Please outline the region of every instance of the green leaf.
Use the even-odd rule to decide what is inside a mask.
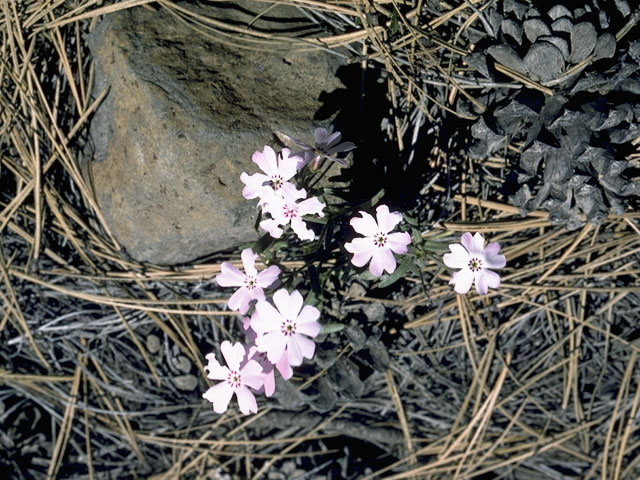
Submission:
[[[412,255],[406,255],[402,263],[396,269],[393,273],[389,275],[382,281],[380,283],[377,287],[384,288],[394,283],[404,276],[410,270],[412,265],[415,261]]]
[[[376,205],[383,197],[385,194],[385,190],[384,188],[382,189],[374,195],[370,201],[370,203],[372,207]]]
[[[319,224],[326,224],[327,222],[327,217],[321,217],[314,215],[306,215],[302,218],[307,222],[309,222]]]
[[[422,245],[426,251],[438,254],[445,253],[449,251],[449,243],[439,242],[429,240],[425,240]]]
[[[411,226],[414,227],[418,227],[418,223],[417,220],[406,213],[403,213],[404,220]]]
[[[395,10],[392,14],[390,22],[390,30],[392,34],[396,34],[398,32],[399,26],[398,19],[398,15],[396,11]]]
[[[329,324],[322,325],[321,329],[319,333],[320,334],[328,334],[332,333],[339,332],[345,329],[345,325],[344,324],[334,323],[327,323]]]

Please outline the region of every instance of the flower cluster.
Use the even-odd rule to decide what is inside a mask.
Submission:
[[[245,313],[254,306],[252,316],[244,318],[243,325],[253,345],[248,348],[240,343],[222,342],[220,350],[228,367],[223,367],[218,363],[214,354],[208,354],[208,378],[222,381],[209,389],[203,396],[213,404],[215,413],[224,413],[235,392],[240,410],[245,415],[258,412],[254,394],[247,387],[271,397],[275,390],[274,365],[285,381],[292,377],[292,368],[301,365],[304,358],[312,359],[316,345],[311,339],[319,334],[321,326],[318,321],[320,314],[317,308],[305,304],[302,295],[296,289],[290,293],[284,288],[277,290],[272,297],[273,304],[266,299],[263,289],[276,284],[280,271],[278,267],[272,266],[260,272],[255,268],[256,255],[250,248],[242,251],[242,257],[245,273],[225,261],[221,267],[221,273],[215,278],[220,286],[239,286],[228,302],[229,308]]]
[[[301,240],[315,240],[315,233],[308,228],[303,218],[306,214],[324,216],[323,210],[325,206],[316,196],[308,198],[305,189],[299,189],[290,181],[304,164],[304,159],[296,155],[292,155],[290,150],[286,148],[281,151],[279,158],[271,147],[265,146],[262,152],[258,151],[253,154],[252,159],[264,173],[256,173],[252,175],[242,172],[241,179],[245,186],[243,190],[243,196],[247,199],[259,198],[259,205],[264,213],[271,217],[260,222],[260,227],[275,238],[281,237],[283,233],[282,227],[290,224],[292,229]]]
[[[208,378],[219,381],[202,396],[211,402],[216,413],[224,413],[235,393],[241,413],[246,415],[257,412],[256,392],[269,397],[276,391],[275,370],[285,381],[292,377],[293,369],[314,356],[316,346],[313,339],[321,332],[319,309],[306,304],[300,291],[279,288],[280,267],[273,265],[259,271],[256,265],[257,255],[250,247],[240,252],[244,272],[229,262],[223,262],[216,280],[220,286],[237,288],[228,301],[228,308],[243,315],[243,327],[249,340],[249,347],[241,343],[221,342],[220,351],[227,366],[220,364],[213,353],[206,355]],[[242,173],[243,195],[246,199],[257,199],[264,217],[259,226],[275,238],[281,238],[287,224],[301,240],[315,241],[315,233],[303,220],[306,215],[324,216],[325,204],[294,184],[293,179],[304,165],[314,170],[323,158],[344,163],[334,155],[356,148],[351,142],[340,143],[341,133],[317,128],[314,147],[282,134],[290,146],[302,149],[295,154],[287,147],[277,154],[269,145],[253,154],[252,159],[262,172],[252,174]],[[364,210],[349,220],[350,225],[359,236],[344,244],[344,249],[352,255],[351,263],[359,268],[369,264],[368,271],[376,278],[389,273],[385,283],[396,281],[407,269],[420,274],[420,265],[406,259],[398,269],[395,255],[411,255],[410,259],[419,259],[427,249],[415,245],[410,253],[411,235],[405,231],[395,231],[404,218],[401,212],[390,212],[388,205],[379,204],[374,216]],[[500,287],[500,276],[492,270],[504,267],[507,259],[500,253],[500,244],[495,242],[486,245],[482,234],[463,233],[460,244],[449,244],[449,252],[443,255],[444,265],[455,270],[449,283],[459,295],[467,293],[475,282],[477,294],[486,295],[489,289]],[[270,299],[264,294],[267,289],[275,290]]]

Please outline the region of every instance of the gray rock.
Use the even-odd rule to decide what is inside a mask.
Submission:
[[[186,375],[181,375],[173,377],[173,382],[176,387],[181,390],[186,391],[192,391],[196,389],[198,385],[198,381],[197,377],[191,374],[184,374]]]
[[[551,31],[544,21],[539,18],[532,18],[526,20],[523,24],[525,36],[526,36],[530,43],[535,43],[538,37],[543,36],[547,36],[551,35]]]
[[[609,29],[610,25],[609,16],[608,16],[606,11],[602,10],[601,9],[598,13],[598,17],[600,25],[600,30],[605,30]]]
[[[596,29],[590,22],[582,22],[581,23],[574,25],[571,31],[571,52],[570,61],[576,65],[586,59],[594,50],[598,38]]]
[[[551,26],[552,31],[557,33],[560,32],[569,33],[572,31],[573,25],[570,19],[565,17],[561,17],[553,22]]]
[[[192,364],[191,362],[187,357],[183,355],[178,355],[174,360],[174,364],[173,366],[179,371],[183,373],[187,373],[191,370]]]
[[[522,60],[511,46],[501,44],[501,45],[490,46],[486,52],[498,62],[507,67],[521,74],[526,74],[527,70]]]
[[[504,34],[509,35],[520,45],[522,44],[523,28],[520,23],[518,23],[511,19],[504,19],[501,24],[501,28]]]
[[[548,12],[548,16],[554,21],[562,17],[571,17],[572,15],[571,13],[565,6],[561,5],[554,5]]]
[[[527,11],[528,8],[526,3],[519,2],[514,0],[505,0],[501,3],[503,3],[503,10],[505,14],[508,13],[513,12],[517,18],[521,20]]]
[[[622,15],[622,16],[626,17],[630,14],[631,10],[627,1],[625,0],[614,0],[616,6]]]
[[[523,61],[527,67],[533,80],[543,81],[548,81],[556,78],[564,70],[564,58],[561,51],[557,47],[550,43],[545,41],[540,41],[532,45]]]
[[[148,351],[153,354],[157,353],[160,349],[161,347],[161,343],[159,337],[155,335],[151,334],[149,334],[146,339],[146,346]]]
[[[605,33],[597,39],[594,51],[594,60],[597,60],[605,58],[611,58],[615,54],[616,48],[616,40],[615,36],[610,33]]]
[[[558,36],[542,36],[537,39],[540,41],[545,41],[550,43],[557,47],[561,52],[565,61],[569,60],[570,53],[569,46],[568,42],[564,39]]]
[[[91,133],[95,151],[90,168],[95,196],[113,233],[130,255],[138,260],[162,264],[177,264],[255,239],[256,202],[242,198],[241,172],[255,173],[258,169],[251,161],[252,153],[267,144],[275,145],[273,132],[277,130],[298,138],[306,138],[319,124],[312,119],[322,105],[319,99],[322,92],[344,87],[334,74],[340,64],[337,56],[318,50],[295,52],[290,45],[282,51],[270,51],[261,43],[261,51],[214,42],[181,22],[163,8],[153,11],[142,8],[135,8],[108,15],[89,37],[89,45],[96,62],[97,93],[110,86],[109,94],[92,121]],[[264,31],[295,32],[311,24],[297,9],[280,5],[254,23],[252,28]],[[244,1],[221,7],[210,5],[203,14],[241,26],[255,19],[252,13],[264,10],[263,3]]]

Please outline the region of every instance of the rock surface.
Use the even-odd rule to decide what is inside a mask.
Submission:
[[[91,129],[94,152],[90,170],[95,195],[114,235],[134,259],[160,264],[181,263],[255,239],[256,202],[244,200],[241,193],[240,173],[258,171],[251,161],[252,152],[274,143],[273,131],[279,130],[298,138],[308,138],[319,124],[313,116],[321,108],[320,95],[344,87],[334,74],[341,63],[338,57],[324,51],[258,51],[215,42],[194,30],[162,8],[156,11],[135,8],[108,15],[89,37],[89,44],[96,63],[96,93],[110,86],[109,94],[93,118]],[[252,28],[272,31],[277,24],[285,25],[280,32],[298,33],[310,24],[295,8],[280,6],[252,24]],[[257,2],[235,2],[217,10],[210,7],[198,13],[219,19],[224,16],[236,25],[248,24],[265,6]],[[263,43],[258,46],[264,50],[270,44]]]

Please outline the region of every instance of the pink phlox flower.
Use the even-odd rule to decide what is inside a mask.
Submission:
[[[259,301],[256,305],[256,314],[251,321],[251,327],[258,335],[255,342],[258,351],[266,352],[268,360],[272,363],[277,364],[286,356],[286,362],[289,367],[302,365],[303,358],[312,358],[315,351],[315,343],[311,338],[316,337],[320,331],[321,326],[318,320],[320,313],[317,308],[309,305],[303,306],[303,296],[295,289],[290,295],[284,288],[274,292],[273,299],[275,307],[266,301]],[[285,379],[290,376],[280,371]]]
[[[241,257],[245,273],[242,272],[237,268],[228,262],[221,263],[221,273],[216,276],[216,281],[220,286],[227,287],[240,287],[230,298],[228,302],[228,306],[231,310],[238,311],[243,314],[247,312],[252,300],[261,300],[265,298],[263,289],[268,287],[276,282],[280,273],[279,267],[275,266],[271,266],[259,272],[255,267],[255,262],[258,256],[250,247],[241,251]]]
[[[227,365],[223,366],[217,361],[213,352],[207,355],[208,364],[206,368],[208,372],[207,377],[213,380],[223,380],[209,389],[202,396],[212,402],[215,413],[224,413],[227,409],[230,401],[235,393],[240,411],[245,415],[252,413],[257,413],[257,403],[255,397],[248,387],[258,391],[263,385],[262,368],[258,362],[250,359],[245,361],[247,354],[245,347],[240,342],[232,344],[228,340],[221,343],[220,349]]]
[[[357,238],[345,244],[345,249],[353,254],[352,263],[359,268],[371,261],[369,269],[372,275],[379,277],[385,270],[390,274],[394,272],[396,267],[396,260],[393,253],[400,254],[406,253],[412,237],[406,232],[390,233],[402,219],[402,214],[398,212],[390,212],[386,205],[379,205],[376,210],[376,220],[372,215],[360,210],[361,218],[355,217],[351,219],[350,224],[356,232],[365,236],[361,238]]]
[[[287,148],[283,149],[278,159],[276,153],[270,146],[265,146],[262,152],[256,151],[252,157],[253,162],[257,164],[264,173],[257,173],[250,175],[243,171],[241,175],[241,180],[245,185],[242,192],[243,196],[248,199],[260,198],[262,204],[262,198],[267,194],[271,192],[278,194],[285,185],[295,189],[295,186],[289,181],[297,172],[299,166],[304,160],[300,157],[295,155],[291,155],[291,151]]]
[[[274,365],[269,361],[266,353],[258,351],[255,342],[257,335],[250,325],[251,318],[257,316],[255,311],[252,316],[243,318],[243,327],[246,331],[249,342],[252,346],[249,349],[247,356],[248,361],[252,359],[258,362],[263,369],[262,378],[263,376],[263,393],[268,397],[272,396],[275,390],[275,382]],[[292,369],[288,362],[287,356],[283,355],[279,362],[275,364],[276,369],[280,372],[281,376],[286,380],[292,376]]]
[[[269,195],[265,198],[265,202],[263,206],[263,212],[267,213],[272,217],[261,221],[260,226],[263,230],[267,231],[272,237],[277,238],[281,237],[283,233],[282,226],[290,224],[292,229],[301,240],[307,240],[311,241],[315,239],[315,234],[312,230],[308,228],[303,218],[304,215],[315,215],[324,216],[323,210],[325,206],[317,197],[313,197],[299,201],[302,196],[288,188],[283,190],[283,196]]]
[[[487,295],[489,287],[498,288],[501,282],[500,276],[489,268],[503,268],[506,264],[506,257],[499,254],[500,244],[496,242],[490,243],[484,248],[485,238],[479,233],[472,234],[468,232],[462,235],[460,244],[449,244],[450,253],[444,254],[443,261],[450,268],[461,269],[453,274],[449,284],[453,285],[457,293],[464,294],[468,292],[475,280],[476,290],[481,295]]]

